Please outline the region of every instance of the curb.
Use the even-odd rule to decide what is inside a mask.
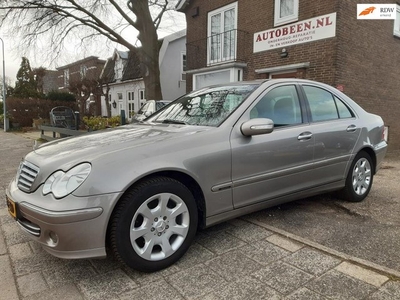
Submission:
[[[308,246],[316,249],[320,251],[353,263],[381,274],[389,277],[393,280],[400,280],[400,272],[390,268],[353,256],[344,253],[330,248],[309,240],[293,234],[258,221],[247,218],[243,218],[243,220],[266,229],[280,235],[292,240],[299,242]]]

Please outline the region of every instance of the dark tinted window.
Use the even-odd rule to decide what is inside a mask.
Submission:
[[[307,86],[303,86],[305,92],[307,97],[311,112],[312,120],[315,121],[319,121],[332,120],[342,118],[350,118],[354,116],[350,109],[338,98],[329,92],[323,89],[317,87]]]
[[[334,96],[335,100],[339,114],[339,117],[342,118],[349,118],[354,117],[353,113],[351,111],[341,100]]]
[[[260,101],[252,109],[250,113],[250,118],[268,118],[274,121],[274,126],[280,126],[298,124],[302,123],[302,121],[300,105],[296,89],[294,85],[288,85],[275,88],[270,91],[260,99]]]

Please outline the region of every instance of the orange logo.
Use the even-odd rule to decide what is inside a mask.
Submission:
[[[364,9],[359,15],[359,16],[368,15],[372,13],[373,13],[373,11],[377,8],[372,6],[371,7]]]

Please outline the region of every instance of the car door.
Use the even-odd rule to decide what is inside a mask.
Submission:
[[[232,161],[233,202],[235,208],[241,207],[295,192],[307,188],[311,181],[314,145],[314,138],[310,131],[310,125],[304,121],[306,117],[298,91],[298,87],[294,84],[286,84],[275,85],[263,92],[242,116],[233,129],[231,136]],[[268,118],[274,121],[274,129],[271,133],[247,137],[242,134],[240,128],[242,123],[254,118]]]
[[[356,115],[345,103],[335,95],[322,87],[309,84],[301,84],[309,108],[310,120],[310,130],[313,134],[315,141],[314,167],[317,175],[315,184],[320,185],[330,183],[343,179],[346,175],[346,167],[349,162],[355,146],[361,132]]]

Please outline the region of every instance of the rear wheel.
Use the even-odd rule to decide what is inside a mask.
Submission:
[[[369,154],[363,151],[357,154],[349,170],[348,177],[347,175],[345,188],[341,192],[341,196],[346,200],[352,202],[359,202],[365,199],[369,193],[372,186],[373,180],[373,172],[374,172],[372,160]]]
[[[120,201],[115,209],[112,217],[109,236],[111,249],[116,257],[130,267],[143,272],[153,272],[167,267],[174,263],[186,252],[194,238],[197,228],[198,216],[195,200],[188,188],[181,183],[173,179],[165,177],[157,177],[143,182],[127,193]]]

